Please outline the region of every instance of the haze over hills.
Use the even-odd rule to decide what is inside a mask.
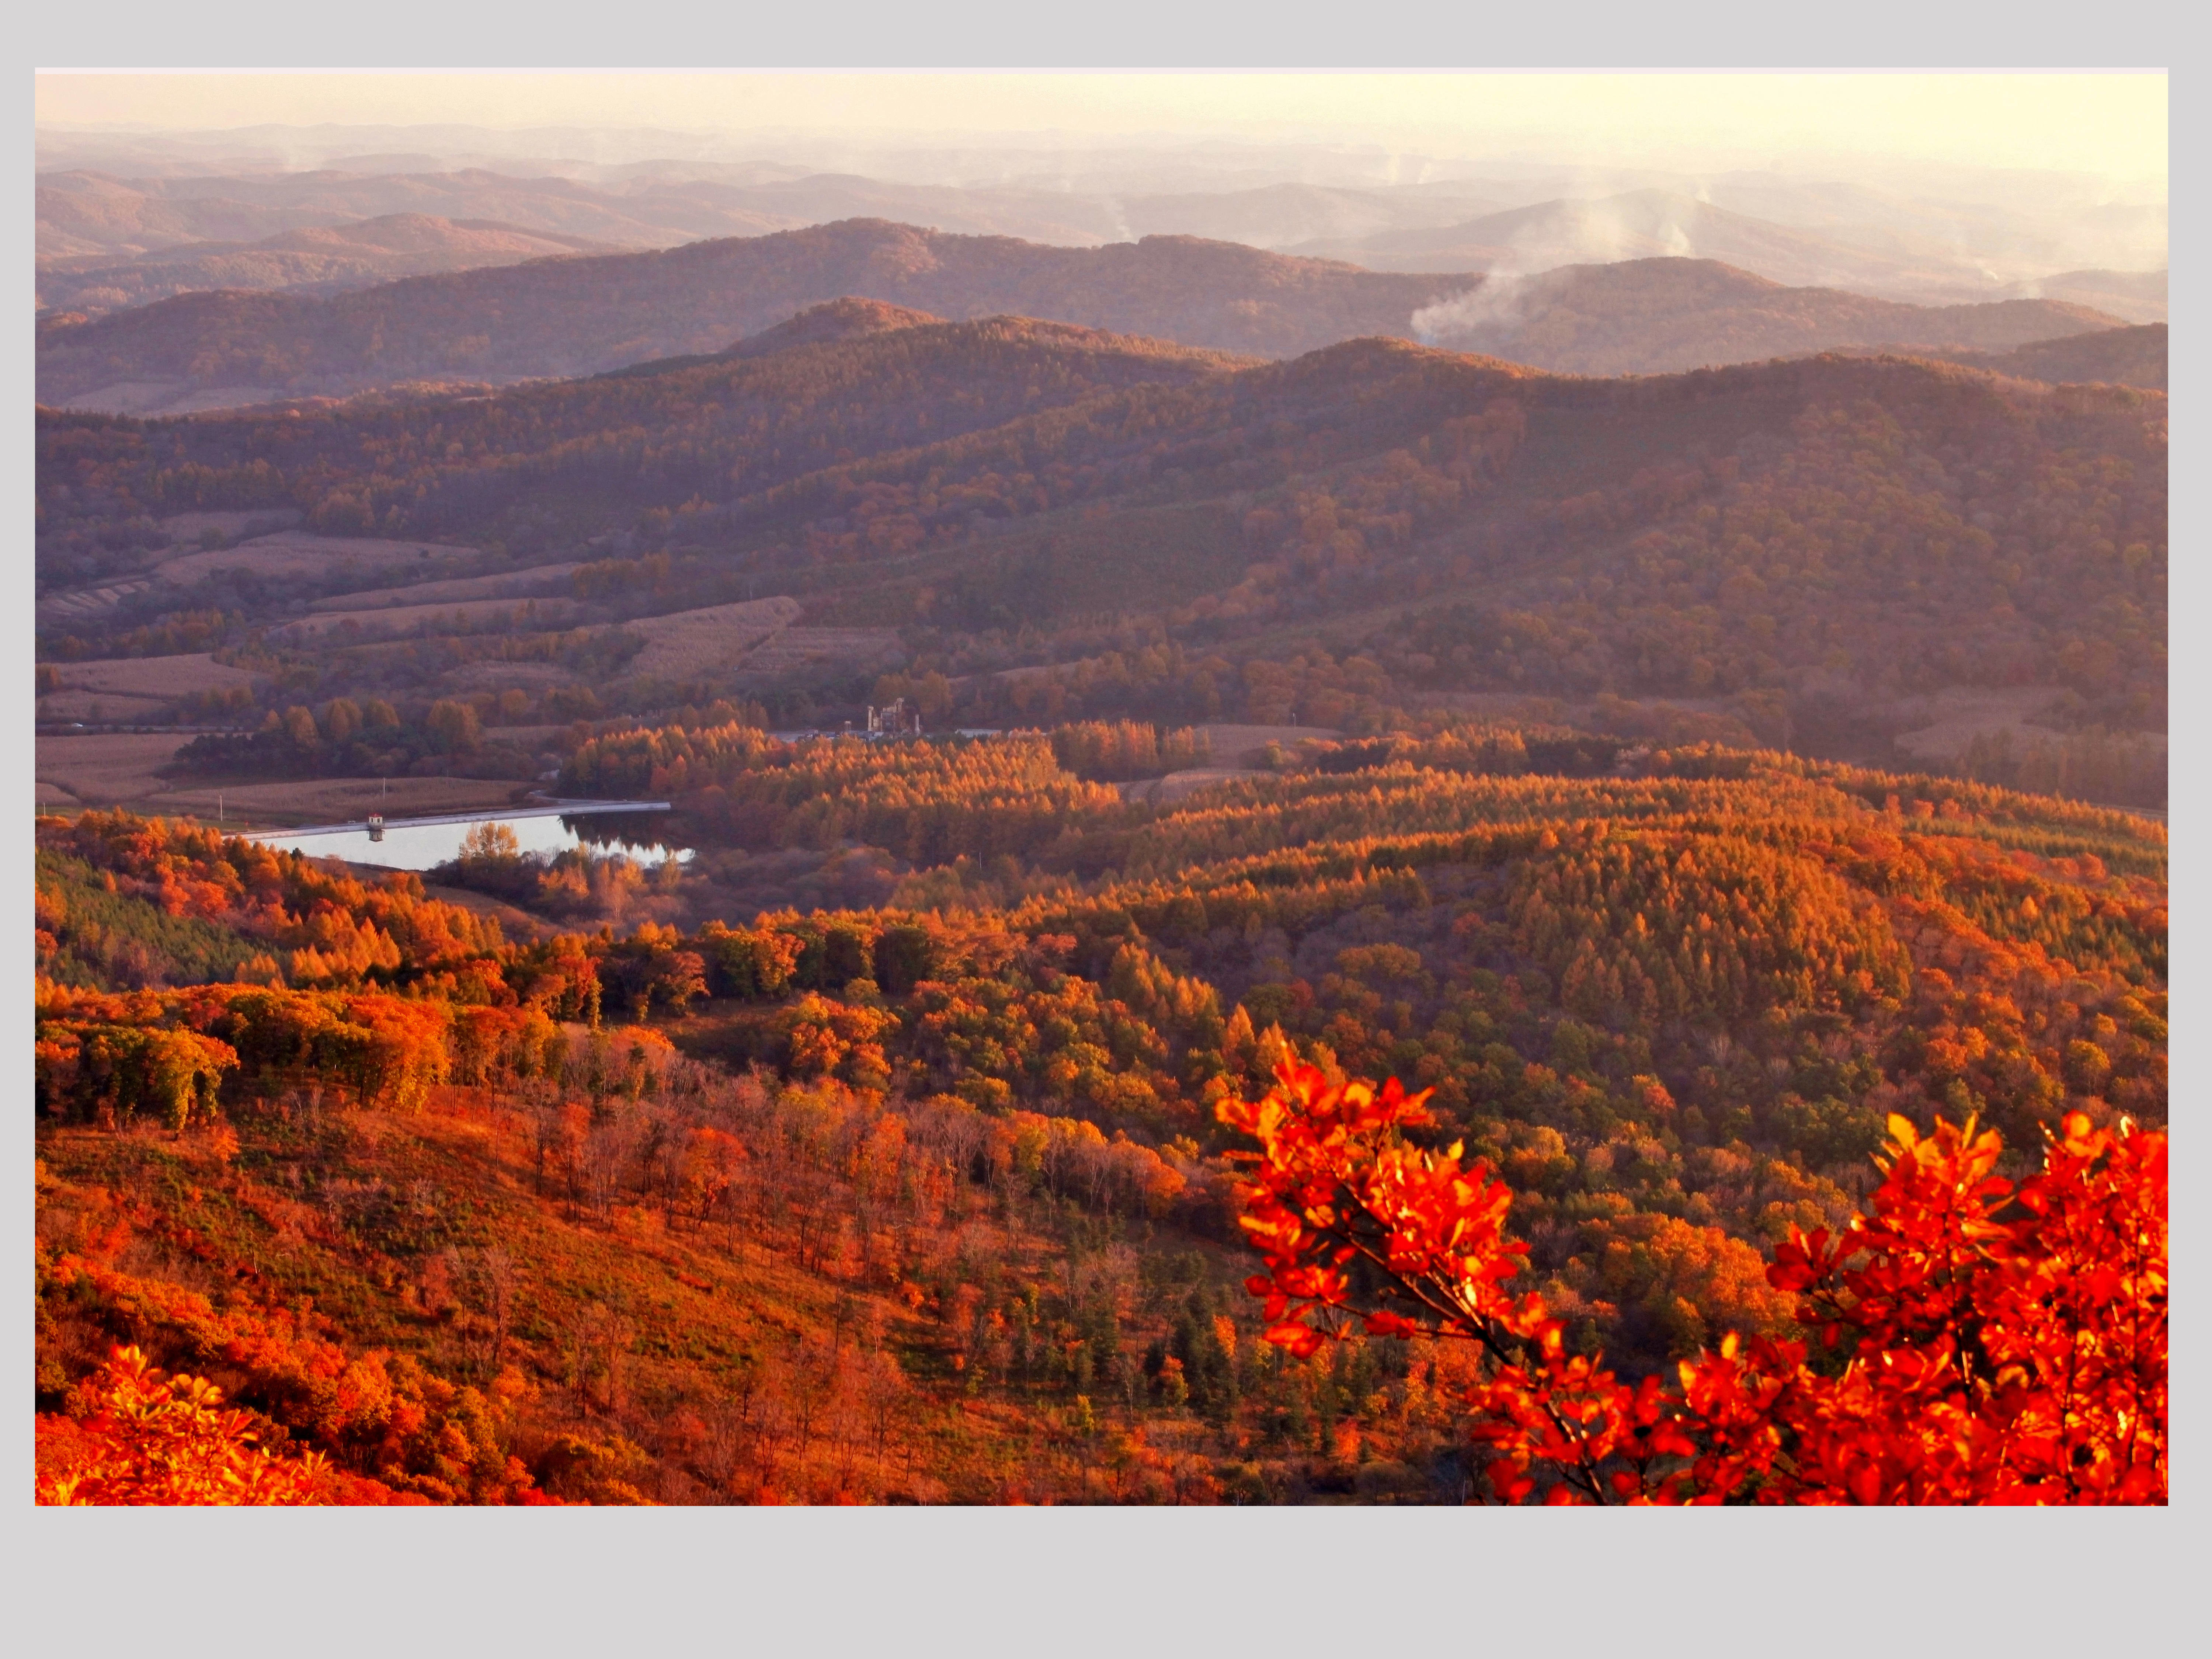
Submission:
[[[1787,284],[1825,283],[1917,302],[2039,296],[2036,281],[2100,269],[2136,276],[2165,262],[2164,202],[2088,188],[2078,179],[1860,168],[1856,179],[1741,170],[1693,177],[1645,166],[1570,167],[1530,156],[1458,161],[1318,148],[941,149],[758,140],[750,155],[674,135],[566,134],[497,134],[462,129],[270,130],[231,135],[40,135],[40,260],[114,260],[191,240],[252,241],[289,229],[413,212],[641,248],[869,216],[960,234],[1011,235],[1059,246],[1091,246],[1157,234],[1188,234],[1393,269],[1539,270],[1553,265],[1663,254],[1715,258]],[[2136,306],[2107,307],[2132,322],[2163,319]]]
[[[1437,189],[1380,189],[1285,183],[1249,189],[1120,197],[1115,200],[1128,235],[1190,234],[1286,251],[1315,240],[1345,241],[1392,230],[1419,228],[1463,216],[1470,218],[1496,210],[1500,204],[1474,185],[1448,185]]]
[[[195,242],[151,252],[123,264],[46,263],[39,272],[39,301],[42,310],[94,314],[204,289],[247,289],[311,293],[370,285],[416,274],[518,264],[533,258],[628,251],[609,243],[549,232],[526,231],[492,220],[452,220],[415,212],[290,230],[249,243]]]
[[[282,295],[196,294],[81,323],[49,320],[39,335],[40,397],[48,404],[145,414],[352,392],[411,381],[501,382],[603,371],[651,358],[712,354],[831,297],[861,296],[953,319],[998,314],[1041,317],[1210,348],[1282,357],[1359,335],[1430,337],[1573,373],[1650,372],[1855,345],[1996,349],[2115,325],[2117,319],[2046,301],[1925,310],[1827,290],[1788,289],[1711,262],[1661,259],[1578,269],[1514,284],[1479,276],[1389,275],[1179,236],[1081,251],[854,221],[764,237],[699,243],[661,252],[579,258],[405,281],[319,300]]]
[[[1471,269],[1518,275],[1571,264],[1669,256],[1716,259],[1785,285],[1839,287],[1905,297],[1960,285],[1971,274],[1956,247],[1895,231],[1869,238],[1860,228],[1797,229],[1662,190],[1644,190],[1596,199],[1560,199],[1510,210],[1452,225],[1389,230],[1356,240],[1316,240],[1287,251],[1347,260],[1376,270]]]
[[[1978,297],[1990,277],[2048,273],[2094,264],[2135,272],[2164,267],[2167,256],[2166,206],[2162,199],[2116,195],[2086,180],[2021,173],[2000,180],[1882,179],[1861,184],[1784,173],[1742,172],[1721,174],[1676,192],[1751,218],[1816,234],[1831,242],[1929,262],[1948,258],[1966,298]]]

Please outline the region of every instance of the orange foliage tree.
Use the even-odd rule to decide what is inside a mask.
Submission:
[[[248,1413],[224,1409],[222,1391],[204,1378],[184,1375],[164,1377],[137,1347],[116,1347],[106,1365],[78,1390],[79,1416],[37,1419],[36,1503],[58,1505],[295,1505],[386,1501],[394,1495],[378,1483],[338,1474],[318,1452],[286,1459],[257,1447]]]
[[[1486,1449],[1487,1492],[1497,1500],[1564,1503],[2162,1503],[2166,1494],[2167,1140],[2163,1133],[2094,1129],[2085,1115],[2069,1115],[2038,1172],[2016,1184],[1995,1176],[2000,1138],[1937,1120],[1931,1137],[1893,1115],[1882,1182],[1863,1212],[1838,1235],[1792,1229],[1768,1273],[1814,1342],[1735,1336],[1679,1365],[1679,1380],[1621,1381],[1595,1356],[1571,1354],[1541,1296],[1512,1289],[1527,1248],[1506,1237],[1511,1194],[1481,1163],[1417,1146],[1406,1134],[1433,1125],[1421,1096],[1358,1081],[1333,1085],[1317,1068],[1286,1062],[1262,1100],[1221,1102],[1221,1120],[1260,1142],[1238,1189],[1244,1227],[1266,1261],[1247,1286],[1266,1301],[1268,1340],[1302,1356],[1352,1334],[1471,1342],[1482,1358],[1460,1391],[1471,1441]]]

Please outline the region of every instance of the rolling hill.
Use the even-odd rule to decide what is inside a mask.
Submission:
[[[2114,383],[2165,392],[2168,387],[2167,325],[2158,323],[2031,343],[2008,352],[1955,351],[1941,354],[1944,360],[2012,376],[2059,384]]]

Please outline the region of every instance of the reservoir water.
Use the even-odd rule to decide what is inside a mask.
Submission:
[[[252,834],[246,838],[275,848],[386,868],[423,872],[458,857],[463,840],[481,823],[501,823],[514,832],[521,853],[553,854],[583,846],[599,856],[621,856],[649,867],[667,860],[690,860],[693,850],[672,847],[653,836],[653,815],[668,810],[664,803],[583,803],[386,821],[379,833],[364,822]]]

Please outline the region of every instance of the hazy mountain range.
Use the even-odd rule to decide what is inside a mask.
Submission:
[[[37,204],[40,397],[82,408],[161,414],[406,385],[498,385],[722,352],[811,307],[848,295],[955,319],[1011,313],[1273,358],[1365,335],[1408,337],[1577,374],[1647,374],[1832,349],[1996,355],[2167,316],[2164,194],[2086,177],[1863,159],[1691,174],[1654,157],[1572,164],[1532,154],[1444,156],[1356,145],[1021,139],[928,142],[861,136],[330,125],[182,133],[40,131]],[[2044,356],[2043,364],[2163,385],[2160,349],[2139,335],[2130,343]]]
[[[358,392],[416,381],[495,383],[601,372],[651,358],[717,352],[827,300],[854,295],[957,319],[1012,313],[1262,356],[1286,357],[1358,336],[1419,337],[1577,374],[1646,373],[1856,345],[1997,349],[2117,325],[2114,316],[2046,300],[1926,309],[1826,289],[1788,289],[1712,262],[1662,258],[1559,271],[1518,284],[1480,274],[1397,275],[1178,235],[1079,250],[858,220],[764,236],[702,241],[665,251],[548,260],[405,280],[319,299],[291,294],[198,293],[88,320],[55,317],[39,332],[39,396],[46,403],[116,412],[164,412]]]
[[[1036,153],[853,149],[804,161],[767,154],[740,160],[674,153],[636,161],[578,158],[620,153],[622,144],[545,137],[544,155],[502,154],[489,135],[431,131],[422,151],[399,147],[400,132],[356,132],[362,151],[294,131],[243,137],[227,149],[209,135],[181,135],[167,148],[146,139],[40,137],[37,241],[42,272],[127,263],[193,242],[240,243],[402,214],[496,222],[518,231],[637,248],[793,228],[850,217],[881,217],[949,232],[1089,247],[1155,234],[1185,234],[1405,271],[1486,270],[1526,275],[1554,266],[1665,254],[1716,258],[1789,285],[1829,285],[1919,302],[1991,299],[2064,274],[2118,273],[2109,288],[2158,280],[2159,291],[2106,307],[2132,321],[2163,320],[2164,200],[2106,198],[2077,180],[1989,175],[1849,180],[1739,172],[1695,179],[1645,169],[1595,172],[1518,160],[1489,166],[1322,150]],[[102,285],[42,283],[41,305],[106,308],[111,287],[125,302],[161,285],[111,277]],[[274,269],[236,286],[289,287]],[[484,263],[458,246],[447,269]]]
[[[625,251],[618,245],[554,232],[523,230],[495,220],[447,218],[412,212],[289,230],[251,242],[196,241],[153,250],[129,261],[112,263],[51,262],[39,270],[39,300],[42,309],[98,313],[201,289],[245,289],[313,293],[367,286],[411,275],[509,264],[539,258]]]

